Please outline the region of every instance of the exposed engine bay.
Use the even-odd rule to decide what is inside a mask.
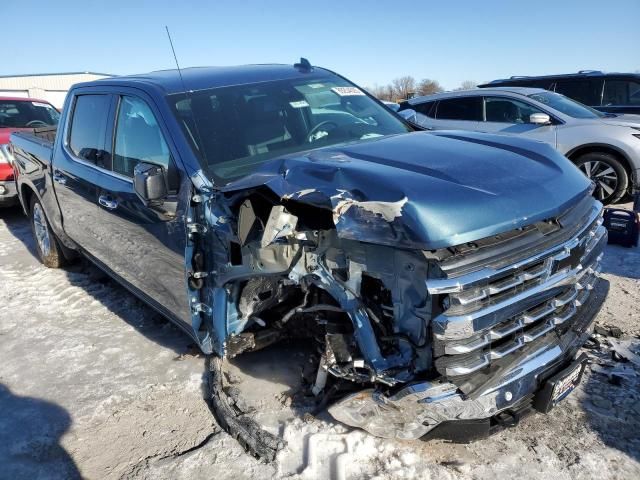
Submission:
[[[338,229],[350,217],[373,232],[383,224],[392,229],[406,202],[358,202],[339,192],[331,199],[333,208],[321,208],[300,199],[315,193],[314,189],[279,197],[266,188],[224,194],[224,201],[204,193],[193,196],[189,227],[187,282],[191,299],[193,324],[204,350],[216,354],[211,370],[213,410],[231,430],[244,432],[242,443],[257,456],[273,459],[281,443],[241,415],[233,420],[233,405],[223,398],[223,361],[286,339],[303,339],[311,344],[310,370],[304,373],[307,396],[314,398],[319,409],[328,406],[333,418],[379,436],[409,439],[422,437],[442,423],[463,419],[490,419],[502,412],[528,408],[542,371],[563,366],[582,342],[598,302],[589,294],[597,280],[597,267],[606,238],[601,219],[601,206],[589,197],[558,217],[486,239],[449,248],[430,250],[406,249],[347,238]]]

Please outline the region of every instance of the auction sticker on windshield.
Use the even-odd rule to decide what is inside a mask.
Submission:
[[[356,87],[333,87],[331,90],[335,93],[340,96],[347,96],[366,95],[363,91]]]

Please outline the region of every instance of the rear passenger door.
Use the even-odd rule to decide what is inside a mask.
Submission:
[[[114,110],[107,133],[107,146],[111,160],[108,170],[101,170],[96,177],[98,220],[101,231],[100,251],[96,255],[97,259],[145,296],[152,300],[169,316],[180,323],[188,332],[192,328],[186,293],[184,256],[186,244],[185,212],[190,196],[190,183],[187,178],[181,177],[176,166],[177,154],[161,116],[151,99],[134,90],[124,90],[115,95]],[[133,178],[135,166],[141,161],[161,166],[168,174],[168,196],[159,206],[146,205],[134,191]]]
[[[108,92],[76,90],[71,106],[69,117],[65,123],[63,133],[60,137],[62,143],[61,148],[56,149],[56,155],[53,161],[52,172],[56,195],[62,216],[63,229],[83,250],[95,255],[100,233],[96,230],[97,200],[96,179],[99,168],[104,168],[110,161],[105,145],[108,120],[113,106],[113,97]]]
[[[464,96],[440,100],[435,107],[435,118],[432,123],[433,129],[443,129],[478,130],[482,119],[482,96]]]

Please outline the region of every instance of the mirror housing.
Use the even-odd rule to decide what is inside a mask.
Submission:
[[[531,124],[542,125],[547,125],[551,124],[551,119],[549,115],[544,113],[534,113],[529,116],[529,121]]]
[[[162,204],[164,199],[168,194],[166,174],[163,167],[145,162],[139,162],[134,169],[134,189],[136,193],[146,205],[153,204]]]

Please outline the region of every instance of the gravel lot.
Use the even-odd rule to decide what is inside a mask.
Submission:
[[[380,440],[335,424],[328,417],[302,418],[290,407],[288,396],[305,355],[296,346],[281,346],[239,358],[231,367],[248,404],[256,409],[256,418],[289,443],[273,464],[262,464],[244,453],[237,443],[218,428],[203,398],[204,358],[194,350],[189,338],[93,268],[81,263],[65,270],[48,270],[36,260],[28,220],[16,209],[0,210],[0,478],[190,478],[328,478],[505,478],[575,479],[588,478],[640,478],[640,367],[612,360],[607,344],[616,340],[601,336],[601,348],[587,350],[594,362],[578,390],[548,415],[532,415],[517,427],[471,445]],[[640,332],[640,250],[608,246],[602,275],[610,284],[610,294],[596,321],[599,326],[618,326],[637,351]],[[609,382],[609,372],[617,369],[621,374]]]

